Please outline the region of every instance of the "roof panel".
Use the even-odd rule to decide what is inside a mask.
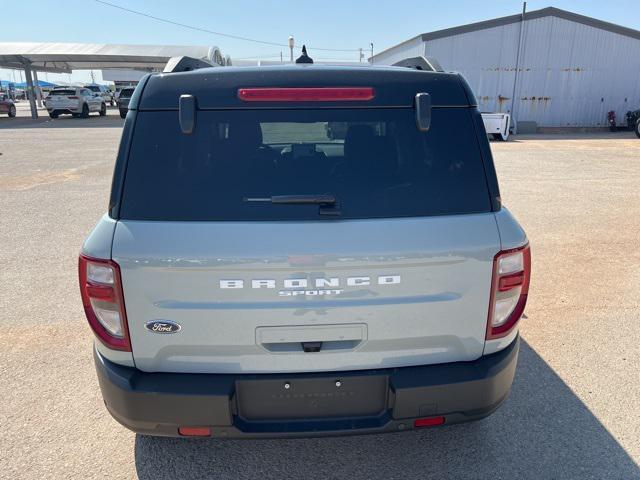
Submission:
[[[469,106],[469,100],[459,76],[454,74],[428,72],[396,67],[336,67],[316,65],[290,65],[274,67],[226,67],[202,69],[189,72],[162,74],[155,74],[150,77],[142,93],[140,110],[177,109],[180,95],[189,94],[196,96],[199,109],[248,108],[271,108],[284,105],[267,102],[248,105],[237,98],[238,88],[263,87],[374,87],[375,99],[367,102],[323,102],[321,107],[331,107],[372,106],[412,107],[416,92],[430,92],[433,105]],[[319,108],[318,102],[297,102],[286,107]]]

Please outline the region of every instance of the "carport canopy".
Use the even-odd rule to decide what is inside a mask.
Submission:
[[[30,100],[32,117],[37,118],[32,71],[37,82],[37,72],[70,73],[74,70],[93,69],[132,69],[153,71],[162,70],[169,59],[176,56],[186,56],[217,61],[222,58],[219,48],[204,46],[137,45],[82,44],[76,43],[40,43],[0,42],[0,68],[20,69],[25,71],[26,82]]]

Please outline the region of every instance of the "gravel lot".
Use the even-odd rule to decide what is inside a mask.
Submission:
[[[0,423],[0,478],[138,478],[142,479],[209,478],[312,478],[627,479],[640,478],[640,336],[638,328],[640,317],[640,142],[631,133],[518,137],[507,143],[492,143],[505,202],[518,217],[530,236],[534,261],[530,300],[521,328],[523,340],[518,371],[510,398],[495,415],[478,423],[407,433],[345,438],[262,441],[196,441],[139,437],[119,426],[104,410],[92,363],[90,332],[81,309],[76,278],[77,255],[82,241],[106,207],[111,174],[122,123],[113,110],[107,118],[40,120],[0,118]]]

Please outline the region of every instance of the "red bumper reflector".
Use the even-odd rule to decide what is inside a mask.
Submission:
[[[445,423],[445,416],[438,416],[436,417],[430,417],[418,419],[414,420],[414,428],[419,428],[432,426],[441,425]]]
[[[211,430],[207,427],[179,427],[178,432],[181,436],[202,437],[206,437],[211,435]]]
[[[324,87],[320,88],[242,88],[238,89],[238,98],[243,101],[250,102],[320,102],[343,101],[367,101],[374,98],[374,89],[370,87]]]

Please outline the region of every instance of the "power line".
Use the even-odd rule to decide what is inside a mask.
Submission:
[[[274,54],[256,55],[245,57],[233,57],[233,60],[247,60],[262,59],[275,58],[279,58],[280,56],[280,52]]]
[[[203,28],[190,25],[153,15],[143,12],[131,9],[102,0],[93,0],[97,3],[117,9],[161,22],[201,32],[244,41],[266,45],[284,47],[289,48],[288,44],[285,44],[260,40],[247,37],[224,33],[214,31]],[[358,52],[360,49],[340,49],[313,47],[308,46],[309,49],[326,51],[345,52]],[[295,47],[299,49],[301,47]]]
[[[244,57],[233,57],[233,61],[240,60],[257,60],[280,59],[280,53],[275,53],[277,54],[256,55]],[[334,60],[339,61],[354,62],[354,58],[336,57],[329,57],[317,56],[313,55],[315,60]]]
[[[279,56],[271,56],[267,57],[254,57],[234,58],[233,61],[277,61],[281,63],[289,63],[288,59],[281,61]],[[328,58],[324,57],[314,57],[314,61],[322,63],[340,62],[349,63],[359,63],[356,59],[350,58],[336,58],[332,57]]]

